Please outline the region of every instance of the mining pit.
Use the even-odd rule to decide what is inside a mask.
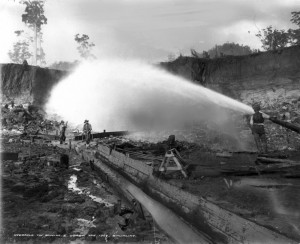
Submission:
[[[142,132],[116,131],[94,132],[90,143],[85,143],[85,136],[70,125],[67,129],[64,143],[59,142],[59,119],[48,119],[44,107],[53,87],[69,74],[31,66],[25,73],[21,65],[3,64],[1,70],[3,104],[1,112],[1,181],[1,206],[2,210],[1,243],[232,243],[300,243],[300,237],[300,158],[300,134],[268,121],[265,123],[269,152],[264,154],[258,154],[249,126],[241,116],[233,114],[232,120],[239,133],[239,140],[244,142],[243,147],[238,146],[237,139],[221,133],[209,124],[193,125],[181,130],[161,131],[157,134]],[[210,60],[181,57],[172,62],[159,64],[176,75],[181,76],[245,103],[254,99],[261,100],[264,111],[281,119],[288,109],[291,116],[290,123],[300,129],[299,64],[300,47],[285,48],[280,52],[269,52],[241,57],[228,57]],[[169,162],[167,157],[172,158],[171,173],[163,163]],[[170,134],[174,140],[171,149],[169,143]],[[9,105],[12,99],[16,104]]]

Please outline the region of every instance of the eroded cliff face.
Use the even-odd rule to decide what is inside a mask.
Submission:
[[[272,106],[272,103],[278,102],[278,98],[283,99],[288,99],[289,101],[298,100],[300,97],[300,46],[294,46],[278,51],[259,53],[246,56],[228,56],[216,59],[200,59],[189,57],[181,57],[174,61],[169,63],[161,63],[162,66],[171,72],[189,79],[220,92],[229,96],[247,103],[252,103],[253,100],[260,100],[263,106]]]
[[[46,102],[54,85],[56,84],[68,74],[63,71],[40,68],[41,67],[29,66],[25,67],[25,66],[17,64],[0,64],[1,88],[2,102],[8,102],[13,100],[17,104],[21,104],[30,102],[34,104],[42,107]]]
[[[161,63],[162,67],[173,73],[188,79],[219,92],[250,105],[254,102],[261,102],[262,110],[281,119],[287,111],[290,113],[292,122],[300,126],[300,46],[294,46],[278,51],[272,51],[237,57],[238,56],[228,56],[216,59],[201,59],[190,57],[179,57],[176,61],[165,63]],[[289,132],[268,121],[266,127],[270,147],[275,150],[285,147],[300,148],[300,136],[294,132]],[[248,134],[244,130],[243,134]]]

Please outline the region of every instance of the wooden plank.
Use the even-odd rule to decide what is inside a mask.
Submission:
[[[127,131],[114,131],[112,132],[106,132],[98,133],[94,133],[91,135],[93,139],[94,138],[103,138],[111,136],[123,136],[129,134],[129,132]],[[76,141],[80,140],[84,140],[85,139],[85,135],[78,135],[74,137],[75,142]]]
[[[258,157],[257,160],[259,163],[266,164],[274,164],[279,163],[293,165],[300,165],[300,162],[299,161],[295,161],[286,159],[272,158],[262,157]]]

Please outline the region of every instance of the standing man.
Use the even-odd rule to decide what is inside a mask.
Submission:
[[[283,111],[282,120],[287,122],[291,123],[290,105],[291,104],[285,104],[287,105],[282,107]],[[281,128],[286,136],[287,143],[288,145],[290,144],[289,129],[283,128]]]
[[[90,144],[89,143],[91,139],[91,135],[92,127],[88,120],[85,120],[84,122],[83,131],[85,135],[86,144]]]
[[[63,120],[62,120],[59,127],[60,131],[60,144],[64,144],[62,143],[65,142],[66,137],[65,134],[67,126],[67,124],[65,124]]]
[[[254,134],[254,139],[259,153],[267,153],[267,142],[264,125],[264,119],[268,119],[271,118],[267,115],[261,112],[260,111],[260,104],[256,103],[255,102],[252,106],[254,110],[254,114],[251,116],[250,120],[250,124],[252,132],[253,136]]]

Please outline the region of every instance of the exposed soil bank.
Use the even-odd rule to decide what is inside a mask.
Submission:
[[[14,100],[16,104],[26,103],[30,102],[34,104],[34,105],[43,106],[46,102],[53,86],[59,82],[63,78],[67,75],[67,72],[63,71],[43,68],[32,66],[25,67],[19,64],[0,64],[1,88],[2,98],[3,102],[8,102]]]
[[[299,93],[295,94],[299,91],[300,73],[300,46],[294,46],[277,51],[271,51],[244,56],[226,56],[221,58],[211,59],[202,59],[191,57],[180,57],[172,62],[161,63],[161,66],[173,73],[184,77],[207,87],[211,88],[231,97],[251,102],[251,98],[260,97],[263,103],[267,103],[270,98],[275,99],[276,90],[281,88],[288,92],[288,95],[281,91],[283,98],[300,98]],[[265,98],[258,96],[263,93],[269,95]],[[254,94],[259,90],[261,94]]]

